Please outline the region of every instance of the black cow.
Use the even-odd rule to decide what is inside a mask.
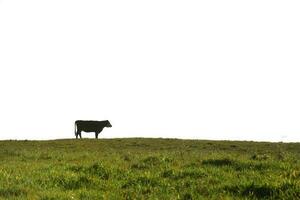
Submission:
[[[82,131],[87,132],[95,132],[95,137],[98,138],[98,134],[102,131],[104,127],[112,127],[112,126],[108,120],[102,121],[88,121],[79,120],[75,121],[75,135],[77,140],[79,134],[80,138],[82,138],[81,133]]]

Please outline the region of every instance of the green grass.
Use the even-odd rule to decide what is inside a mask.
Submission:
[[[277,143],[255,142],[220,141],[183,140],[169,139],[105,139],[97,140],[93,139],[71,140],[37,141],[0,141],[0,199],[41,199],[45,200],[58,199],[205,199],[300,199],[300,143]]]

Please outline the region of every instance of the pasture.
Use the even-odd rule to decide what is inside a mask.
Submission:
[[[300,143],[278,143],[256,142],[223,141],[186,140],[168,139],[134,138],[130,139],[85,139],[77,140],[73,139],[45,141],[0,141],[0,199],[39,199],[43,200],[74,199],[192,199],[300,199]]]

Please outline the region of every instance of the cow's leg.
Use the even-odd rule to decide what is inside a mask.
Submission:
[[[95,138],[98,139],[99,132],[95,132]]]
[[[81,132],[81,131],[80,129],[78,132],[78,134],[81,140],[82,137]]]

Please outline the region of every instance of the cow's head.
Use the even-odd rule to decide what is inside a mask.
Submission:
[[[110,127],[108,128],[112,127],[112,126],[108,120],[106,122],[106,127]]]

